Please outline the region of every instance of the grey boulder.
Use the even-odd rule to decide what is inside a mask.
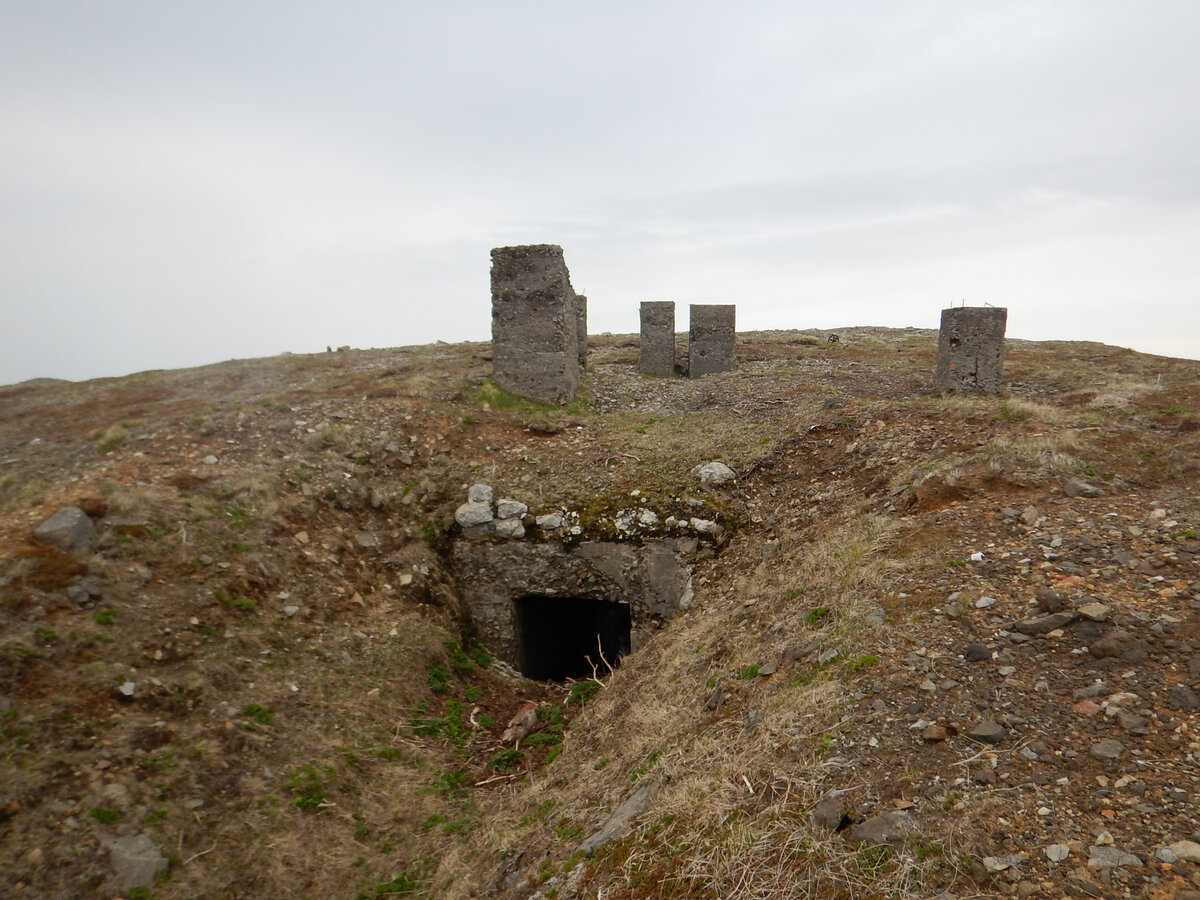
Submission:
[[[86,553],[96,535],[96,530],[91,520],[83,510],[74,506],[68,506],[60,509],[36,528],[33,533],[34,539],[40,543],[74,554]]]

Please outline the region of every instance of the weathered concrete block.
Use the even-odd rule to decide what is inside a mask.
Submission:
[[[583,295],[576,295],[576,311],[577,341],[579,365],[581,371],[586,369],[588,345],[587,316],[587,297]]]
[[[735,364],[735,305],[702,305],[692,304],[690,308],[689,377],[694,378],[709,374],[731,371]]]
[[[941,313],[937,363],[934,387],[938,390],[961,391],[999,391],[1003,386],[1002,375],[1007,309],[996,307],[962,307],[945,309]]]
[[[639,371],[644,374],[669,377],[675,375],[675,305],[673,301],[642,301],[640,310],[641,328],[640,342]]]
[[[491,250],[492,323],[494,379],[505,390],[537,402],[563,404],[572,400],[578,387],[580,371],[579,328],[579,306],[560,247],[555,245],[529,245],[498,248]]]

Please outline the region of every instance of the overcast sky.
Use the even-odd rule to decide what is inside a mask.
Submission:
[[[561,243],[576,288],[590,296],[590,331],[636,332],[640,300],[676,300],[679,329],[685,330],[687,303],[737,303],[740,330],[868,325],[935,327],[945,305],[1007,305],[1010,337],[1097,340],[1161,354],[1200,357],[1200,4],[1189,0],[774,2],[355,2],[163,2],[159,0],[6,0],[0,6],[0,384],[38,377],[79,379],[337,346],[380,347],[490,338],[489,250],[496,245]]]

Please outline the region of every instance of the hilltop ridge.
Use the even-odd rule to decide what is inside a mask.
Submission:
[[[519,401],[491,384],[487,343],[277,357],[77,383],[40,380],[0,389],[0,858],[18,897],[501,897],[510,898],[1066,896],[1184,898],[1200,897],[1200,819],[1191,800],[1200,776],[1200,364],[1089,343],[1009,341],[1001,395],[933,394],[936,331],[847,327],[833,344],[820,331],[739,333],[737,371],[690,381],[638,376],[636,336],[594,336],[577,400],[562,409]],[[560,508],[578,512],[587,540],[638,541],[615,526],[628,503],[719,521],[721,538],[699,548],[688,607],[628,654],[614,672],[564,683],[528,681],[487,649],[450,553],[463,536],[454,512],[478,482],[529,507],[528,542],[546,540],[531,519]],[[98,531],[86,553],[68,553],[32,540],[33,529],[64,505],[82,508]],[[692,468],[716,459],[737,475],[721,487],[701,487]],[[510,719],[525,707],[534,715],[520,744],[501,739]]]

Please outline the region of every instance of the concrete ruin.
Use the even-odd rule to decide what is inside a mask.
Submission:
[[[643,374],[655,376],[670,377],[675,374],[675,305],[673,301],[642,301],[640,309],[640,320],[641,326],[639,350],[639,371]]]
[[[491,251],[492,323],[492,348],[495,380],[502,388],[524,398],[547,404],[564,404],[572,400],[578,387],[582,361],[586,361],[586,304],[572,287],[561,247],[554,245],[526,245],[496,248]],[[580,345],[580,330],[585,334],[582,349]]]
[[[961,307],[944,309],[941,314],[937,362],[934,384],[935,389],[960,392],[994,392],[1002,389],[1004,342],[1008,309],[997,307]]]
[[[691,578],[698,541],[695,537],[650,539],[638,544],[605,541],[557,542],[459,540],[452,549],[453,566],[467,610],[488,652],[508,662],[530,678],[557,680],[590,676],[594,666],[604,672],[601,656],[614,667],[622,656],[638,648],[646,636],[689,605],[692,597]]]
[[[586,369],[588,345],[587,316],[587,299],[586,295],[578,294],[575,299],[576,321],[576,335],[579,366],[581,373]]]
[[[735,338],[736,332],[735,315],[736,305],[705,305],[691,304],[690,309],[689,350],[688,374],[691,379],[706,375],[731,371],[735,364]]]

